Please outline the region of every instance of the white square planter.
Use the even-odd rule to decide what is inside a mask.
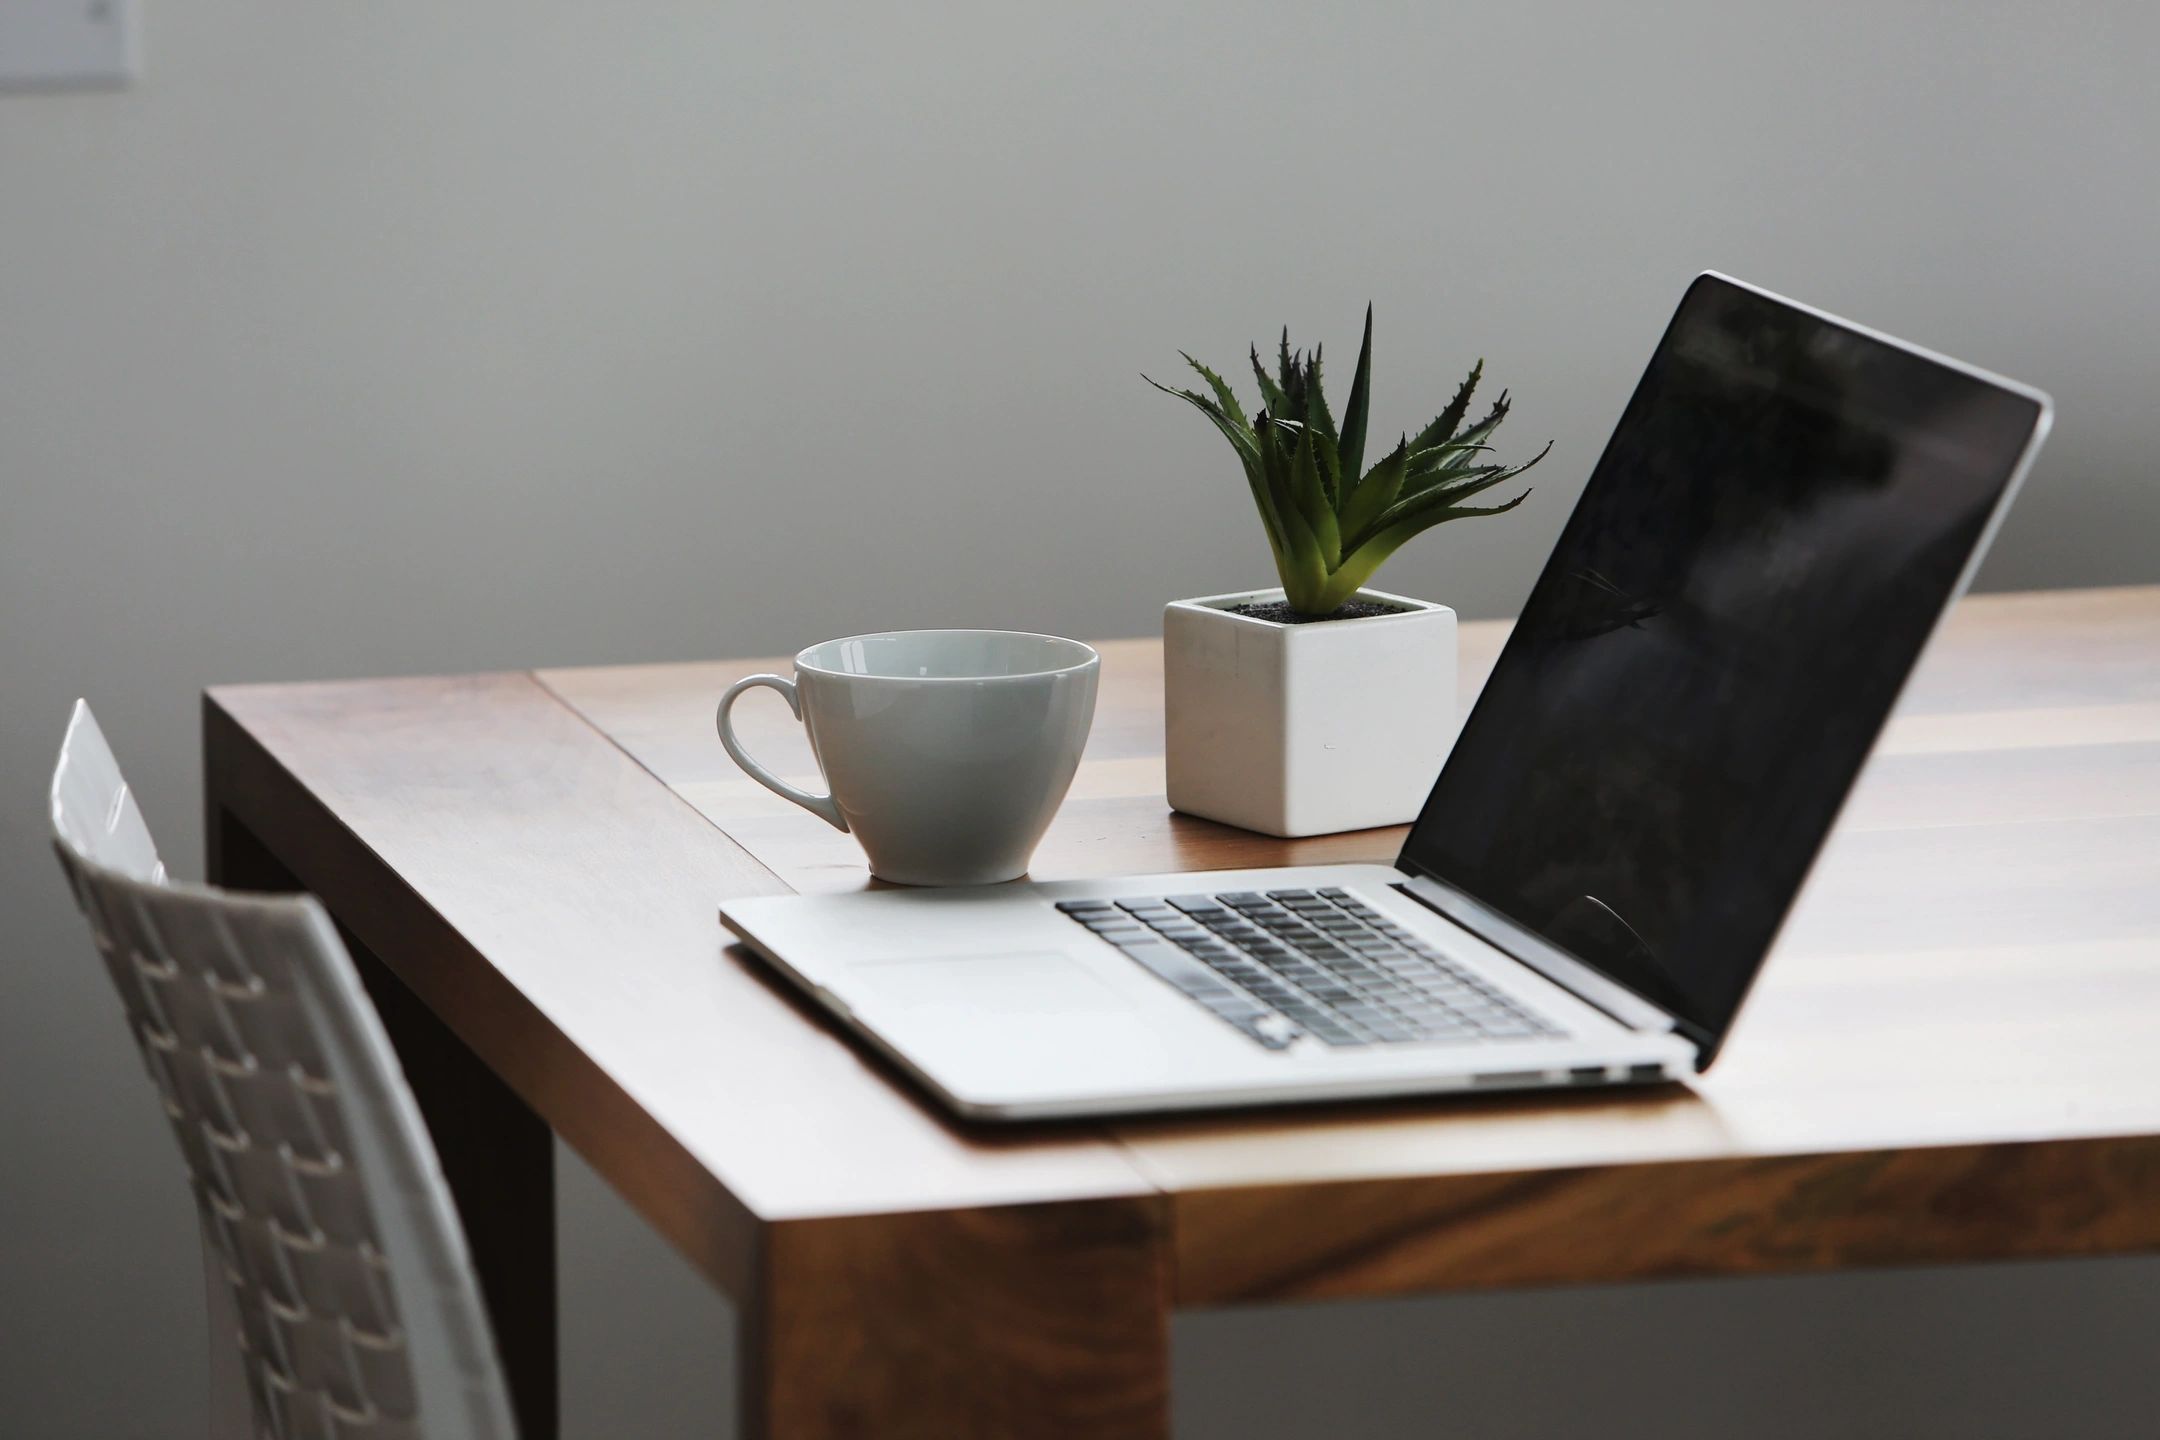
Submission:
[[[1173,809],[1271,835],[1296,837],[1406,823],[1417,817],[1456,732],[1456,615],[1447,607],[1367,589],[1356,599],[1403,607],[1395,613],[1350,620],[1284,624],[1231,613],[1231,605],[1282,600],[1280,589],[1180,600],[1166,607],[1164,625],[1167,791]]]

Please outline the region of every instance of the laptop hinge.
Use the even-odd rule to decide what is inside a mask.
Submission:
[[[1702,1043],[1680,1019],[1498,913],[1430,877],[1406,874],[1396,887],[1430,909],[1532,969],[1622,1025],[1641,1032],[1681,1034]]]

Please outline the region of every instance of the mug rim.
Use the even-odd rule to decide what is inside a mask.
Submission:
[[[1100,665],[1100,654],[1088,643],[1047,633],[994,629],[949,627],[868,632],[832,638],[806,646],[795,655],[792,662],[798,672],[854,682],[986,684],[1007,681],[1027,681],[1080,672]],[[1073,663],[1009,674],[957,675],[883,675],[834,669],[810,661],[811,652],[852,642],[923,636],[990,636],[1038,640],[1075,648],[1082,653]]]

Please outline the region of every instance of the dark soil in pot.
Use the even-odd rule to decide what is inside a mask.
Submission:
[[[1276,623],[1291,624],[1319,623],[1372,617],[1391,614],[1411,613],[1404,607],[1369,601],[1352,601],[1328,615],[1314,616],[1296,611],[1286,603],[1279,602],[1249,602],[1225,608],[1231,613]]]

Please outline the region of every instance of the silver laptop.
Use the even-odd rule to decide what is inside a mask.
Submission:
[[[1670,1080],[1708,1068],[1925,642],[1972,572],[2049,426],[2050,402],[2039,392],[1711,273],[1688,288],[1395,862],[731,901],[722,919],[782,974],[962,1115],[1009,1119]],[[1398,715],[1385,724],[1447,726],[1452,716]]]

